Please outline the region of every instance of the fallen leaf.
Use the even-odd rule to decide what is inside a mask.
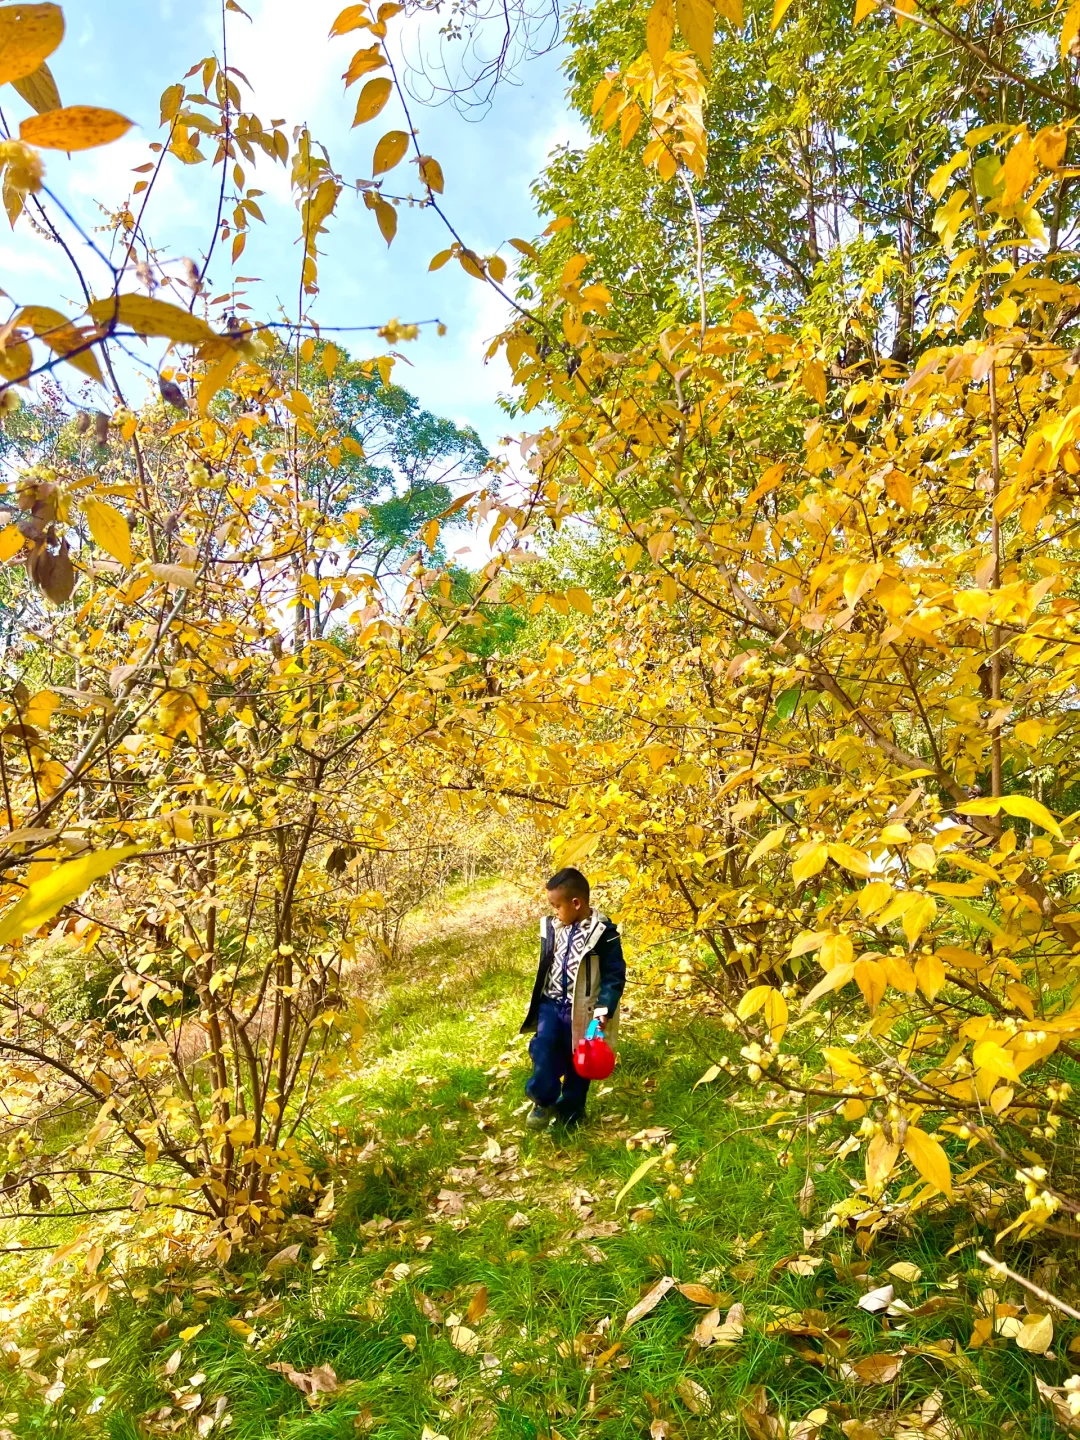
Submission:
[[[724,1320],[720,1322],[720,1313],[718,1309],[709,1312],[694,1330],[692,1338],[702,1348],[712,1345],[718,1348],[732,1348],[742,1339],[745,1327],[745,1308],[740,1302],[730,1307]]]
[[[182,1358],[182,1351],[177,1349],[170,1355],[163,1368],[164,1374],[169,1377],[173,1376],[179,1368]]]
[[[888,1273],[906,1283],[915,1283],[921,1278],[922,1272],[920,1268],[909,1262],[899,1261],[888,1268]]]
[[[686,1376],[682,1376],[676,1384],[676,1392],[683,1403],[693,1414],[709,1414],[711,1410],[711,1399],[707,1391],[701,1384]]]
[[[1036,1374],[1035,1383],[1039,1395],[1045,1403],[1049,1405],[1058,1424],[1068,1433],[1080,1434],[1080,1416],[1074,1416],[1068,1404],[1067,1393],[1063,1387],[1053,1387],[1045,1383]]]
[[[894,1354],[875,1354],[861,1358],[850,1366],[851,1371],[861,1382],[872,1384],[888,1384],[895,1380],[902,1366],[902,1356]]]
[[[684,1283],[677,1286],[679,1292],[694,1303],[714,1307],[724,1303],[723,1298],[707,1287],[698,1283]]]
[[[450,1328],[449,1333],[449,1338],[454,1347],[466,1354],[474,1354],[479,1346],[479,1339],[476,1333],[466,1325],[457,1325]]]
[[[800,1214],[805,1218],[809,1218],[815,1193],[815,1187],[812,1177],[808,1174],[804,1183],[797,1195],[796,1200]]]
[[[869,1291],[858,1300],[858,1307],[871,1314],[885,1310],[894,1299],[894,1288],[892,1284]]]
[[[659,1302],[677,1283],[674,1277],[669,1275],[661,1278],[637,1304],[630,1309],[624,1321],[624,1328],[628,1328],[653,1310]]]
[[[465,1319],[468,1325],[474,1324],[482,1318],[486,1312],[488,1303],[488,1288],[482,1285],[472,1298],[465,1314]]]
[[[800,1276],[812,1276],[824,1262],[823,1258],[802,1254],[787,1261],[785,1267],[788,1272]]]
[[[1032,1354],[1041,1355],[1046,1353],[1052,1343],[1054,1330],[1052,1317],[1048,1314],[1042,1315],[1028,1315],[1015,1337],[1018,1347]]]
[[[507,1223],[507,1228],[514,1231],[520,1230],[528,1227],[531,1223],[529,1217],[522,1212],[519,1211],[514,1213]]]

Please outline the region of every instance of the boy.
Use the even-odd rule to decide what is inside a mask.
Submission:
[[[617,927],[605,916],[590,909],[590,885],[581,871],[570,867],[559,870],[547,883],[547,895],[555,920],[541,919],[541,952],[530,1007],[520,1033],[535,1032],[529,1046],[534,1069],[525,1091],[535,1104],[525,1123],[532,1130],[543,1131],[555,1120],[572,1129],[583,1119],[589,1082],[574,1070],[572,1054],[594,1017],[600,1023],[608,1043],[613,1045],[617,1029],[617,1008],[625,986],[626,969]]]

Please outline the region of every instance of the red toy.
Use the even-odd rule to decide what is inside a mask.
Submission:
[[[580,1076],[589,1080],[602,1080],[611,1075],[615,1067],[616,1056],[613,1050],[604,1038],[598,1022],[594,1020],[583,1038],[574,1050],[573,1057],[574,1068]]]

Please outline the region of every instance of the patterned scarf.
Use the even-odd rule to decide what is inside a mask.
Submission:
[[[567,1005],[573,996],[576,977],[582,958],[590,928],[590,921],[579,921],[566,925],[554,919],[554,956],[545,991],[545,996]]]

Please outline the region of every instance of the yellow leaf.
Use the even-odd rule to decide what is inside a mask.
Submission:
[[[914,945],[917,938],[934,919],[937,911],[936,903],[931,895],[919,895],[903,914],[902,927],[910,945]]]
[[[856,0],[854,16],[854,25],[858,25],[877,8],[877,0]]]
[[[373,176],[387,172],[396,166],[404,156],[408,148],[410,137],[406,131],[396,130],[386,133],[376,145],[373,160]]]
[[[55,79],[48,64],[44,60],[31,74],[13,82],[13,88],[39,115],[60,108],[61,102]]]
[[[744,15],[743,0],[713,0],[715,8],[720,17],[727,20],[737,30],[742,28],[744,21]]]
[[[654,71],[658,72],[671,46],[674,32],[675,17],[673,0],[654,0],[649,12],[646,23],[646,44]]]
[[[889,984],[903,993],[914,994],[917,987],[916,975],[905,956],[885,956],[882,962],[885,969]]]
[[[695,1083],[691,1090],[696,1090],[700,1085],[709,1084],[716,1080],[721,1074],[723,1069],[718,1065],[714,1064],[709,1067]]]
[[[1027,719],[1020,722],[1015,726],[1014,735],[1024,746],[1033,747],[1038,745],[1041,739],[1043,731],[1043,724],[1038,719]]]
[[[771,30],[774,32],[778,29],[792,3],[792,0],[775,0],[771,24]]]
[[[878,962],[864,959],[857,962],[854,967],[854,978],[872,1014],[876,1012],[878,1006],[887,988],[887,977],[884,968]]]
[[[871,867],[869,857],[862,851],[843,842],[831,842],[827,848],[829,857],[843,868],[856,875],[864,878],[869,875]]]
[[[852,979],[855,969],[854,963],[848,962],[835,965],[811,990],[804,998],[799,1009],[805,1010],[824,995],[843,987]]]
[[[865,919],[882,908],[888,902],[892,895],[892,886],[885,880],[875,880],[866,885],[857,897],[858,910]]]
[[[778,1044],[786,1030],[789,1013],[787,1002],[779,990],[770,987],[763,1009],[765,1021],[769,1027],[771,1040],[774,1045]]]
[[[20,125],[20,139],[38,147],[73,152],[93,148],[113,142],[123,136],[134,123],[115,111],[90,106],[78,105],[49,111],[24,119]]]
[[[1032,1354],[1041,1355],[1046,1354],[1053,1340],[1054,1330],[1052,1316],[1048,1313],[1041,1315],[1028,1315],[1014,1337],[1018,1347]]]
[[[1015,204],[1024,194],[1037,175],[1037,161],[1034,143],[1025,127],[1015,140],[1004,161],[1000,174],[1004,187],[1000,203],[1004,206]]]
[[[182,344],[198,345],[221,339],[206,322],[182,308],[168,302],[132,293],[127,293],[95,302],[87,308],[98,327],[104,328],[113,323],[127,327],[142,336],[164,338]]]
[[[616,1196],[613,1209],[617,1210],[621,1202],[633,1187],[664,1158],[662,1150],[653,1155],[637,1166]]]
[[[828,856],[828,850],[826,845],[814,842],[803,848],[799,857],[792,866],[792,879],[796,884],[819,873],[825,866]]]
[[[914,963],[914,973],[919,988],[929,1001],[933,1001],[945,983],[946,975],[944,964],[938,956],[933,954],[922,956]]]
[[[347,88],[364,74],[371,70],[382,68],[386,63],[380,45],[373,45],[357,52],[353,57],[349,67],[343,76]]]
[[[975,1046],[972,1055],[972,1061],[976,1069],[985,1071],[995,1077],[1019,1084],[1021,1078],[1016,1066],[1014,1056],[1000,1045],[992,1041],[985,1040]]]
[[[904,1137],[903,1147],[905,1153],[921,1176],[936,1190],[951,1198],[952,1190],[949,1162],[946,1152],[936,1139],[917,1127],[909,1126]]]
[[[780,845],[791,827],[786,824],[774,830],[760,840],[748,857],[746,863],[748,868],[756,864],[775,848]]]
[[[198,1335],[206,1327],[202,1324],[198,1324],[184,1329],[179,1332],[178,1337],[183,1343],[188,1343]]]
[[[421,179],[433,192],[441,194],[444,190],[444,179],[442,170],[438,160],[430,156],[421,156],[419,162],[419,170]]]
[[[831,933],[824,938],[820,948],[820,960],[824,969],[831,969],[836,965],[850,963],[854,957],[853,944],[849,935],[843,934]]]
[[[1001,798],[1001,808],[1008,814],[1014,817],[1026,819],[1052,834],[1060,840],[1064,839],[1059,823],[1045,806],[1032,797],[1019,795],[1009,795]]]
[[[591,616],[594,612],[594,605],[591,597],[584,589],[573,587],[566,591],[566,598],[574,609],[587,616]]]
[[[366,27],[369,23],[369,7],[365,4],[351,4],[340,12],[329,31],[329,38],[340,36],[360,28]]]
[[[883,1132],[877,1131],[868,1143],[865,1158],[866,1188],[873,1196],[886,1181],[894,1166],[899,1154],[899,1145],[887,1139]]]
[[[241,357],[237,350],[230,350],[215,364],[207,370],[200,383],[197,394],[197,404],[200,415],[205,416],[210,403],[216,394],[222,389]]]
[[[132,564],[130,529],[124,516],[113,507],[99,500],[88,498],[82,504],[94,542],[126,567]]]
[[[336,368],[339,357],[339,352],[336,346],[332,343],[328,343],[325,347],[322,353],[321,360],[322,366],[328,380],[332,377]]]
[[[1011,298],[1004,298],[997,305],[987,308],[984,312],[984,317],[988,323],[1006,328],[1011,327],[1016,320],[1018,313],[1018,306],[1016,301]]]
[[[31,884],[21,899],[0,918],[0,943],[7,943],[40,927],[81,894],[94,881],[109,873],[118,862],[138,852],[137,846],[123,846],[90,853],[70,862],[57,864],[49,873]]]
[[[72,353],[87,344],[88,337],[79,331],[72,321],[54,308],[38,305],[24,307],[19,316],[17,324],[28,326],[43,343],[55,352],[62,355],[77,369],[99,383],[102,383],[102,373],[96,357],[89,348],[78,354]]]
[[[0,84],[16,81],[32,74],[45,59],[56,50],[64,36],[64,20],[61,8],[57,4],[44,3],[25,5],[5,5],[0,8]]]
[[[706,71],[710,70],[713,42],[715,13],[709,0],[674,0],[679,27],[688,44],[698,57]]]
[[[436,519],[430,519],[421,529],[421,538],[424,544],[429,550],[433,549],[438,538],[440,527],[440,522]]]
[[[43,730],[49,727],[52,715],[59,704],[59,697],[51,691],[40,691],[33,695],[20,718],[27,724],[39,730]]]
[[[196,582],[196,575],[194,571],[184,566],[169,564],[152,564],[149,568],[151,574],[157,579],[168,585],[178,588],[192,589]]]
[[[0,532],[0,563],[6,562],[19,552],[25,542],[24,537],[15,525],[9,525]]]
[[[1060,55],[1063,60],[1068,60],[1072,44],[1080,32],[1080,0],[1074,0],[1066,13],[1060,39]]]
[[[805,363],[802,373],[802,383],[807,394],[816,404],[825,405],[827,397],[827,377],[823,366],[817,359],[810,359]]]
[[[378,227],[388,246],[392,243],[397,231],[398,219],[396,208],[388,202],[380,198],[375,200],[373,207]]]
[[[1041,164],[1048,169],[1053,169],[1062,163],[1066,151],[1068,136],[1068,128],[1060,124],[1046,127],[1038,132],[1034,142],[1036,155]]]
[[[740,999],[736,1012],[739,1019],[745,1020],[751,1017],[764,1006],[769,996],[773,991],[773,987],[766,985],[760,985],[750,988]]]
[[[887,473],[885,479],[885,487],[888,497],[906,511],[910,511],[913,498],[913,486],[910,477],[898,469],[892,468]]]
[[[369,121],[379,114],[387,102],[392,91],[392,81],[385,77],[377,77],[368,81],[364,86],[358,99],[355,116],[352,123],[354,127]]]

